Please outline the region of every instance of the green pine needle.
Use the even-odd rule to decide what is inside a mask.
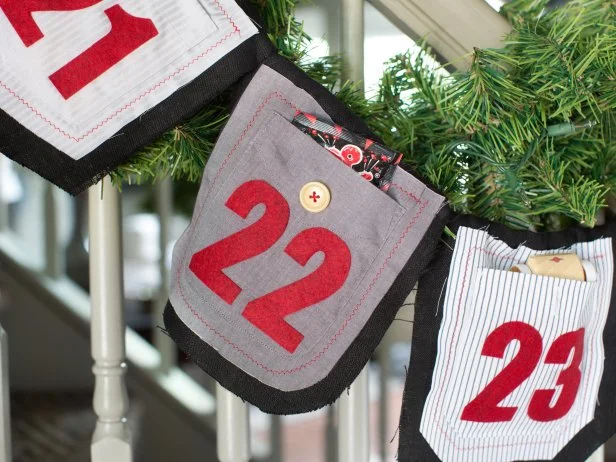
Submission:
[[[608,196],[616,194],[616,3],[610,0],[572,0],[558,9],[548,9],[548,0],[512,0],[500,12],[512,23],[513,31],[505,38],[501,49],[474,49],[468,72],[448,73],[437,64],[425,43],[419,52],[411,51],[395,57],[388,62],[375,96],[369,100],[353,82],[341,82],[342,61],[339,56],[310,59],[311,40],[293,14],[299,0],[254,0],[261,10],[265,29],[281,55],[293,61],[314,79],[332,91],[372,128],[389,147],[404,153],[403,165],[412,168],[442,191],[455,211],[474,214],[518,228],[537,230],[562,228],[576,222],[592,227]],[[111,174],[115,184],[152,182],[169,175],[179,180],[198,182],[216,140],[228,117],[226,98],[222,96],[191,119],[169,131]],[[548,137],[546,127],[562,124],[577,124],[563,136]],[[593,129],[577,129],[592,122],[598,123]]]

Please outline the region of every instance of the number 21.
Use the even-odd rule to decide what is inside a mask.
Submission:
[[[85,51],[48,77],[64,98],[68,99],[158,34],[158,30],[150,19],[136,17],[129,14],[119,5],[114,5],[104,11],[111,24],[111,31]],[[0,0],[0,8],[4,13],[26,47],[30,47],[45,36],[36,23],[33,17],[33,12],[50,11],[71,11],[80,10],[100,3],[101,0]]]

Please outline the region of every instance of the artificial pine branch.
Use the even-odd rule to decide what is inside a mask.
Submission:
[[[616,4],[609,0],[572,0],[559,9],[549,9],[549,0],[512,0],[500,11],[512,24],[513,30],[500,49],[474,49],[469,71],[450,74],[431,63],[429,48],[424,45],[420,53],[410,52],[397,56],[388,63],[376,96],[368,101],[354,84],[340,82],[341,59],[337,56],[309,60],[310,38],[293,15],[298,0],[256,0],[262,11],[265,28],[280,54],[295,62],[313,78],[332,91],[368,124],[391,147],[404,153],[404,164],[411,167],[441,190],[455,209],[505,223],[514,227],[538,230],[559,228],[577,222],[591,227],[607,196],[616,193]],[[213,145],[228,116],[223,97],[190,120],[170,131],[113,173],[115,184],[127,181],[152,181],[170,174],[179,179],[198,182]]]

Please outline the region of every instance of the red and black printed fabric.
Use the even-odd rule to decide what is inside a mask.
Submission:
[[[353,133],[341,126],[324,122],[313,115],[299,112],[293,120],[293,124],[316,141],[344,163],[364,178],[386,192],[394,175],[396,166],[401,162],[402,154],[393,151],[368,138]]]
[[[334,96],[285,60],[276,56],[267,59],[245,89],[207,164],[191,224],[174,247],[170,299],[164,315],[166,330],[188,356],[224,387],[267,412],[281,414],[308,412],[333,402],[361,371],[419,276],[437,242],[448,214],[443,198],[402,168],[396,168],[387,192],[372,185],[291,123],[298,112],[313,114],[329,124],[337,124],[356,134],[373,139],[363,122],[347,110]]]
[[[399,461],[431,462],[551,460],[561,462],[584,461],[616,431],[616,311],[614,307],[614,241],[616,222],[592,229],[576,229],[553,233],[535,233],[515,231],[474,217],[458,217],[450,226],[457,237],[442,244],[424,277],[420,278],[416,302],[410,365],[404,393],[400,427]],[[563,260],[557,254],[574,253],[596,270],[596,276],[584,281],[510,271],[512,266],[525,263],[530,255],[554,254],[555,264]]]
[[[0,0],[0,152],[34,171],[74,195],[91,185],[164,131],[195,113],[207,102],[242,76],[253,70],[273,49],[242,9],[232,0]]]

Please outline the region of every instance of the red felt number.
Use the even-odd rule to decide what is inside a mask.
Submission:
[[[193,255],[189,267],[201,281],[228,304],[232,304],[242,290],[236,283],[223,273],[224,269],[263,253],[276,243],[284,232],[288,223],[290,212],[288,203],[278,191],[266,182],[261,180],[254,180],[243,184],[232,193],[225,205],[245,220],[253,208],[260,204],[265,205],[265,211],[261,218],[251,225],[207,247]]]
[[[467,404],[462,413],[461,419],[476,422],[488,422],[511,421],[518,407],[502,407],[497,405],[527,379],[535,368],[541,356],[542,348],[542,338],[538,331],[531,326],[522,322],[509,322],[500,326],[488,335],[483,346],[482,355],[491,357],[502,358],[506,348],[512,341],[517,340],[520,346],[518,353],[506,367],[478,394],[476,398]]]
[[[573,358],[570,365],[560,373],[555,385],[562,385],[559,398],[552,408],[550,404],[556,392],[554,389],[536,390],[530,402],[528,414],[533,420],[544,422],[560,419],[568,413],[575,401],[581,380],[581,372],[579,368],[583,355],[584,336],[585,330],[581,329],[567,333],[556,339],[549,350],[545,360],[545,364],[567,364],[572,349],[574,351]]]
[[[104,11],[111,23],[111,31],[104,37],[49,77],[52,82],[65,99],[69,98],[158,34],[157,30],[153,22],[149,19],[135,17],[123,10],[121,6],[115,5]]]
[[[302,279],[263,296],[248,303],[242,314],[249,321],[289,352],[293,353],[305,337],[283,319],[287,316],[324,300],[339,290],[344,284],[349,273],[351,265],[351,254],[345,242],[333,232],[323,228],[311,228],[301,232],[285,247],[285,252],[299,264],[304,267],[312,256],[319,252],[323,252],[325,258],[321,265],[313,272]]]
[[[158,31],[151,19],[135,17],[129,14],[119,5],[114,5],[104,11],[111,24],[111,29],[109,33],[68,63],[48,77],[64,98],[68,99],[154,37],[158,35]],[[24,44],[28,47],[34,44],[44,36],[31,14],[38,11],[68,11],[79,10],[97,4],[102,0],[0,0],[0,6],[20,37]]]
[[[510,342],[517,340],[520,345],[519,352],[507,366],[463,409],[461,420],[477,422],[500,422],[512,420],[518,408],[497,406],[531,375],[538,363],[542,353],[542,337],[535,328],[525,323],[516,321],[503,324],[489,334],[484,343],[481,355],[502,358],[506,347]],[[535,391],[529,404],[528,415],[531,419],[542,422],[557,420],[566,415],[574,404],[581,380],[581,372],[579,368],[583,356],[584,328],[561,335],[553,342],[545,359],[545,364],[566,364],[573,349],[573,358],[570,365],[560,373],[556,384],[563,386],[560,395],[553,407],[549,405],[557,391],[553,389],[543,389]]]
[[[95,5],[102,0],[0,0],[0,8],[4,13],[24,44],[28,47],[32,45],[45,36],[36,23],[32,15],[34,12],[51,11],[71,11],[80,10]]]
[[[303,267],[316,253],[323,252],[324,259],[317,269],[303,278],[249,302],[242,312],[243,316],[277,343],[292,354],[305,337],[285,321],[285,317],[322,301],[334,294],[344,285],[351,267],[351,253],[345,241],[329,230],[320,227],[303,230],[290,241],[284,252]],[[265,204],[265,212],[257,222],[193,254],[189,268],[202,282],[228,304],[232,304],[242,290],[234,281],[223,273],[224,269],[263,253],[269,249],[282,237],[289,222],[290,209],[287,201],[274,187],[262,180],[252,180],[241,185],[231,195],[225,205],[244,219],[256,205]]]

